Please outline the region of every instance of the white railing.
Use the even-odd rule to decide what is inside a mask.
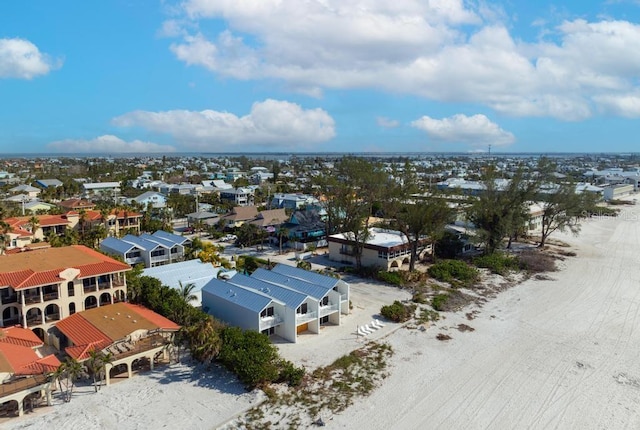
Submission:
[[[330,314],[339,310],[340,306],[339,304],[330,304],[326,306],[320,306],[320,317]]]
[[[296,314],[296,324],[301,324],[318,318],[317,313],[318,312],[306,312],[308,313]]]
[[[274,316],[265,317],[261,318],[260,319],[259,327],[260,331],[273,327],[277,326],[283,322],[283,318],[278,315],[274,315]]]
[[[348,294],[341,294],[340,296],[340,300],[343,301],[347,301],[348,299]]]

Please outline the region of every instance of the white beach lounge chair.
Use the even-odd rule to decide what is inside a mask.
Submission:
[[[363,327],[361,325],[358,329],[358,334],[362,336],[367,336],[365,335],[370,334],[366,331],[365,331]]]
[[[380,328],[384,327],[386,325],[384,324],[380,321],[381,320],[376,319],[374,320],[376,325]]]
[[[376,330],[380,328],[375,324],[375,320],[371,322],[368,326],[373,329]]]
[[[375,330],[370,327],[369,326],[368,324],[363,327],[370,333],[373,333]]]

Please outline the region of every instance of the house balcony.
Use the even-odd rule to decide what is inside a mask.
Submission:
[[[341,305],[337,304],[330,304],[326,306],[320,306],[319,311],[320,317],[322,317],[333,313],[339,311]]]
[[[125,286],[125,279],[120,279],[114,278],[112,281],[113,288],[114,287],[121,287]]]
[[[348,294],[341,294],[340,297],[341,302],[344,302],[348,300]]]
[[[296,314],[296,325],[298,325],[303,324],[316,319],[318,318],[318,313],[316,312],[306,312],[308,313]]]
[[[150,262],[153,263],[165,262],[169,261],[169,257],[165,255],[161,256],[152,257],[150,258]]]
[[[111,286],[110,282],[99,282],[98,285],[98,289],[101,290],[107,289],[111,288]]]
[[[259,330],[262,331],[279,325],[283,322],[283,318],[277,314],[269,317],[260,318],[259,326]]]
[[[83,286],[84,293],[89,293],[96,292],[97,290],[97,288],[95,284],[94,284],[87,286],[88,285]]]
[[[9,295],[1,296],[1,303],[4,304],[18,303],[18,297],[16,293]]]
[[[41,303],[41,297],[38,295],[25,295],[24,298],[24,303],[26,304],[30,304]]]
[[[43,300],[46,301],[58,300],[59,299],[59,295],[58,292],[51,292],[53,293],[49,293],[43,294]]]

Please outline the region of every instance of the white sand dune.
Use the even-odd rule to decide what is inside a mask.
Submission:
[[[590,220],[584,224],[580,237],[556,235],[573,246],[579,256],[567,260],[564,268],[547,281],[530,280],[503,293],[484,307],[473,321],[467,321],[463,314],[451,315],[426,332],[399,330],[389,340],[396,352],[390,377],[368,398],[360,400],[352,407],[328,421],[329,428],[413,429],[639,429],[640,422],[640,222],[628,213],[619,219]],[[474,332],[461,333],[452,328],[463,322],[475,328]],[[452,340],[442,343],[434,338],[446,327]]]

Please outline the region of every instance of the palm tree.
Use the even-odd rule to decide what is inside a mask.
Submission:
[[[179,293],[182,300],[185,304],[189,304],[192,301],[197,300],[197,296],[192,292],[197,286],[193,283],[188,283],[183,285],[182,281],[179,281]]]
[[[58,381],[64,402],[70,402],[74,386],[75,386],[75,381],[82,371],[82,366],[75,358],[68,357],[59,367],[53,375]],[[62,385],[62,380],[64,378],[66,390],[63,392]]]
[[[222,340],[220,336],[220,331],[221,327],[220,323],[209,315],[187,328],[187,338],[192,357],[203,363],[208,364],[218,356],[222,345]]]
[[[96,393],[98,390],[98,382],[97,384],[98,377],[104,367],[101,357],[101,351],[95,349],[91,349],[88,353],[89,357],[84,363],[87,373],[92,376],[94,388]]]
[[[31,232],[35,237],[35,234],[40,224],[39,218],[37,216],[33,215],[33,216],[29,218],[29,223],[31,227]]]
[[[281,255],[283,252],[282,248],[283,244],[283,238],[289,236],[289,230],[286,228],[282,226],[281,225],[278,229],[279,245],[279,250]]]

